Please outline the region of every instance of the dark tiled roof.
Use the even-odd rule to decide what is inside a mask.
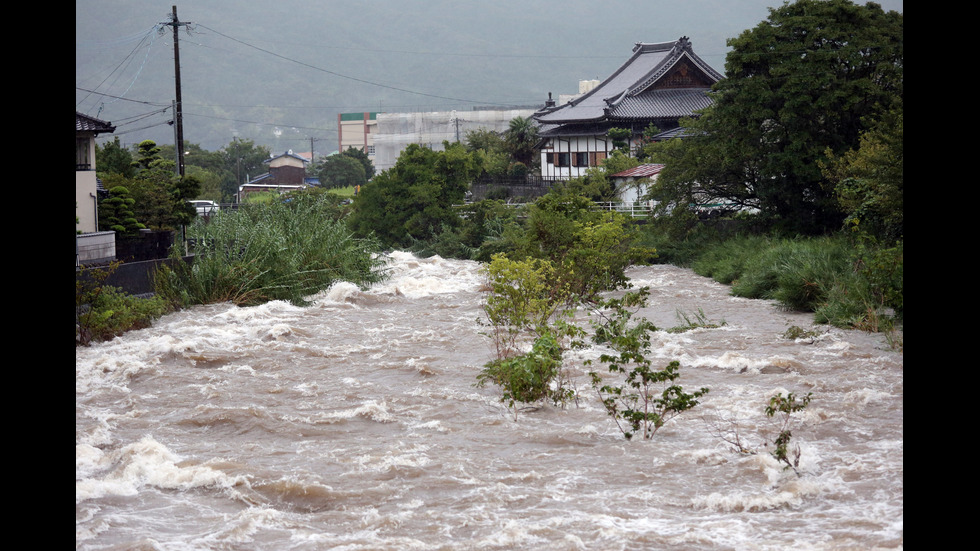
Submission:
[[[592,122],[580,124],[550,125],[542,125],[539,129],[539,136],[544,138],[568,136],[599,135],[605,135],[608,131],[611,125],[607,124],[599,124]]]
[[[687,127],[680,127],[662,132],[652,137],[651,141],[663,141],[675,138],[683,138],[695,135]]]
[[[609,118],[622,120],[629,119],[677,119],[683,117],[690,117],[695,111],[709,107],[712,103],[708,93],[711,89],[703,88],[684,88],[680,89],[663,89],[653,90],[634,96],[625,96],[619,99],[612,107],[609,114]]]
[[[540,124],[558,124],[615,119],[639,119],[676,118],[693,115],[694,110],[708,107],[711,99],[707,97],[708,87],[672,87],[661,79],[670,73],[676,67],[686,67],[696,72],[699,79],[709,85],[724,77],[695,54],[688,39],[683,37],[677,41],[653,44],[637,43],[630,58],[613,74],[588,93],[562,106],[535,115]]]
[[[114,132],[115,128],[111,123],[85,115],[76,111],[76,132],[80,132],[109,133]]]

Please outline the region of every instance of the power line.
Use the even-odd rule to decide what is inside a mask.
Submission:
[[[384,84],[340,73],[287,57],[273,52],[224,34],[214,29],[198,23],[199,27],[209,30],[220,36],[245,46],[267,54],[311,69],[333,75],[342,78],[370,85],[401,92],[428,97],[468,103],[481,103],[493,105],[503,105],[498,103],[472,99],[458,98],[427,93]]]

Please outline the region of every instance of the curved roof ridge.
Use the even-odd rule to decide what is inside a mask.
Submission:
[[[632,111],[639,105],[631,100],[661,79],[681,60],[687,59],[694,71],[699,71],[708,82],[722,80],[723,76],[694,54],[689,38],[683,35],[676,41],[655,43],[635,43],[630,57],[617,70],[588,92],[563,105],[539,111],[535,117],[540,124],[564,124],[576,122],[603,120],[628,103],[632,102],[628,110]],[[691,89],[704,90],[710,88],[710,82],[703,86],[696,86]],[[684,95],[683,105],[692,105],[692,99]],[[664,98],[656,101],[675,101]],[[658,111],[663,106],[657,106]]]
[[[647,74],[628,90],[628,95],[634,96],[645,91],[679,63],[682,59],[687,58],[698,69],[705,73],[708,77],[716,82],[724,77],[693,52],[693,48],[689,39],[685,36],[674,42],[671,53]]]
[[[648,43],[636,42],[633,49],[634,53],[641,49],[643,52],[662,51],[672,49],[676,45],[678,41],[668,41],[670,42],[652,43]],[[682,37],[684,40],[686,37]]]
[[[644,43],[636,42],[632,51],[632,54],[616,71],[606,78],[596,87],[581,96],[570,101],[566,105],[574,106],[591,97],[606,85],[631,66],[637,58],[646,53],[669,50],[675,42],[655,43]],[[602,99],[607,102],[611,98],[621,95],[619,90],[614,95]]]

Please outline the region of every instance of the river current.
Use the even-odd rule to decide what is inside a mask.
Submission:
[[[623,550],[627,549],[764,550],[903,549],[903,354],[889,347],[881,335],[812,325],[812,315],[781,310],[774,302],[731,297],[727,287],[675,266],[635,267],[629,271],[634,286],[650,286],[650,305],[639,313],[661,328],[679,326],[680,313],[701,313],[719,327],[653,334],[655,366],[678,360],[684,390],[710,387],[699,406],[668,422],[651,440],[626,440],[590,388],[584,360],[597,358],[602,350],[591,348],[567,354],[566,365],[580,398],[563,409],[549,405],[514,415],[501,401],[499,388],[473,386],[480,369],[492,357],[492,346],[479,323],[482,279],[477,263],[392,253],[390,280],[364,290],[343,282],[320,294],[308,308],[277,302],[242,309],[227,304],[200,306],[163,317],[151,327],[76,351],[76,549],[85,550]],[[801,450],[798,468],[788,470],[766,451],[776,426],[763,412],[769,396],[777,393],[812,394],[812,403],[795,418],[791,440]],[[732,445],[736,431],[740,442],[752,453],[737,453]],[[805,331],[798,339],[784,336],[792,326]]]

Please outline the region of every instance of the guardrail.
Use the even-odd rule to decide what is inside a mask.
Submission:
[[[651,216],[656,203],[648,200],[643,202],[596,202],[592,210],[603,211],[607,211],[616,212],[629,215],[634,218],[643,218]]]

